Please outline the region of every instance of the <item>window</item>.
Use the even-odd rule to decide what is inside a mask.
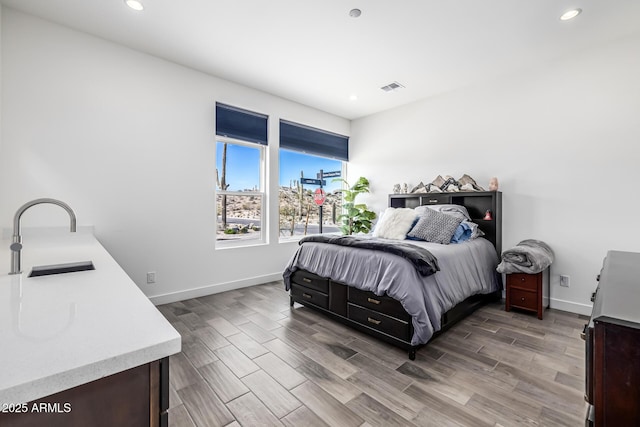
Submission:
[[[348,138],[342,136],[290,122],[280,121],[280,147],[279,218],[280,241],[311,234],[339,232],[337,217],[341,212],[342,200],[341,194],[337,192],[342,186],[340,182],[332,181],[343,176],[344,160],[348,160]],[[327,194],[321,210],[314,200],[314,195],[320,187]],[[320,171],[331,175],[323,178],[323,186],[318,185]]]
[[[264,226],[265,198],[264,183],[265,147],[267,143],[267,116],[220,104],[216,104],[216,206],[217,224],[216,241],[223,246],[261,243],[265,241]]]

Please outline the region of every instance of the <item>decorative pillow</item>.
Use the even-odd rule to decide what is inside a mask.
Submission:
[[[377,223],[373,232],[373,237],[377,237],[389,239],[404,240],[412,225],[416,217],[416,212],[410,208],[387,208],[382,215],[380,219]]]
[[[454,233],[459,224],[463,221],[461,217],[444,214],[431,209],[426,209],[421,215],[418,222],[408,234],[408,237],[418,238],[430,242],[445,244],[449,244]]]
[[[472,220],[465,206],[453,204],[438,204],[434,205],[425,205],[414,208],[418,214],[422,214],[426,209],[430,209],[446,214],[460,217],[464,220]]]

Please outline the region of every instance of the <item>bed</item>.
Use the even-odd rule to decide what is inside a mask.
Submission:
[[[415,359],[416,350],[485,303],[499,299],[501,295],[501,280],[495,269],[498,264],[501,251],[502,196],[500,192],[461,192],[430,194],[394,194],[389,196],[390,210],[405,211],[409,208],[424,211],[424,205],[433,205],[429,209],[445,205],[463,206],[483,236],[456,244],[443,244],[414,240],[390,241],[382,238],[384,245],[394,245],[389,249],[369,248],[368,240],[363,242],[364,247],[344,246],[328,240],[344,240],[344,238],[329,238],[321,236],[301,244],[283,274],[286,289],[290,292],[291,306],[296,302],[320,311],[343,323],[407,350],[410,359]],[[413,252],[417,252],[416,258],[425,258],[426,267],[418,268]],[[403,252],[398,255],[398,246],[409,251],[409,257]],[[373,238],[374,247],[380,239]]]

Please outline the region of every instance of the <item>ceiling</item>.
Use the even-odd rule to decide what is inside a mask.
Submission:
[[[354,119],[503,75],[640,31],[640,0],[593,1],[583,0],[405,0],[401,1],[381,0],[274,0],[142,0],[146,10],[137,12],[127,7],[122,0],[1,0],[2,4],[204,72],[350,119]],[[572,21],[561,22],[558,18],[565,10],[581,7],[584,12]],[[406,87],[389,93],[379,89],[395,80]],[[348,16],[352,7],[363,10],[359,19]]]

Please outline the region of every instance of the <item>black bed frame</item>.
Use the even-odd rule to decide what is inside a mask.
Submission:
[[[413,332],[412,320],[398,301],[385,295],[380,297],[371,292],[363,291],[329,279],[318,276],[305,270],[297,270],[291,277],[290,303],[293,307],[294,301],[322,312],[343,323],[408,351],[409,358],[414,361],[416,350],[420,347],[410,345]],[[395,194],[389,195],[389,206],[396,208],[414,208],[421,205],[438,204],[458,204],[466,207],[472,219],[485,234],[484,238],[493,243],[499,258],[501,256],[502,238],[502,192],[458,192],[456,193],[427,193]],[[441,330],[435,333],[433,338],[442,333],[481,306],[489,302],[500,300],[502,289],[489,294],[471,296],[443,314],[441,320]],[[491,219],[484,219],[489,211]]]

